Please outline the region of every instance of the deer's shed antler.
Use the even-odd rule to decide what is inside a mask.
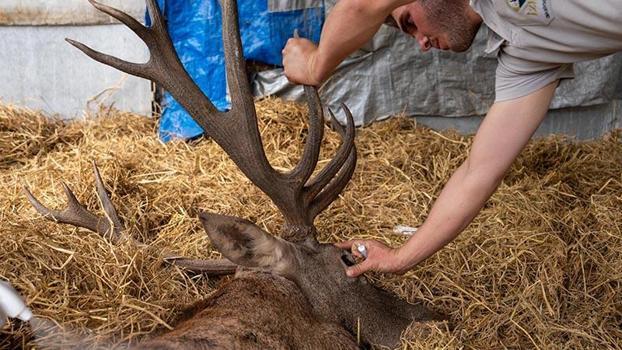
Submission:
[[[93,161],[93,170],[95,178],[96,192],[105,215],[99,216],[90,212],[85,206],[81,204],[67,184],[63,183],[63,188],[69,203],[64,210],[53,210],[43,205],[31,192],[27,187],[23,188],[24,193],[34,209],[47,219],[56,222],[75,226],[87,229],[100,235],[111,239],[114,244],[123,239],[131,239],[125,236],[125,229],[110,198],[97,166]],[[203,273],[212,276],[226,275],[235,273],[238,265],[226,259],[212,260],[198,260],[175,256],[166,256],[163,261],[175,265],[196,273]]]
[[[347,120],[346,129],[341,129],[342,143],[333,159],[315,177],[311,177],[317,165],[323,135],[324,119],[322,106],[316,89],[305,85],[305,93],[309,108],[309,129],[301,160],[291,171],[284,173],[274,170],[266,157],[258,127],[254,100],[247,77],[238,24],[237,5],[233,0],[222,0],[223,39],[227,78],[232,104],[231,110],[224,112],[218,111],[185,70],[177,55],[166,29],[165,21],[154,0],[147,0],[152,26],[147,28],[130,16],[114,8],[89,0],[98,9],[122,22],[144,41],[150,52],[150,59],[145,63],[131,63],[96,51],[81,43],[68,39],[66,40],[95,60],[130,74],[152,80],[169,91],[203,129],[207,135],[217,142],[248,178],[265,193],[269,196],[285,217],[286,225],[285,235],[292,241],[300,241],[315,235],[313,223],[315,217],[337,198],[352,176],[356,163],[356,149],[354,145],[354,123],[350,111],[343,105]]]
[[[30,191],[27,187],[22,188],[32,206],[42,215],[48,219],[57,222],[84,228],[97,233],[103,236],[109,236],[113,242],[117,242],[121,237],[121,232],[125,229],[119,218],[115,208],[112,204],[95,162],[93,162],[93,167],[98,197],[106,215],[104,216],[98,216],[88,211],[86,207],[80,203],[72,191],[67,184],[63,183],[63,188],[68,200],[67,208],[61,211],[49,209],[42,204]]]

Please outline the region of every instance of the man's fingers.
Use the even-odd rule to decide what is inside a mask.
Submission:
[[[333,244],[337,247],[341,249],[350,250],[352,246],[356,241],[352,240],[350,240],[348,241],[340,242]]]
[[[343,242],[335,243],[335,246],[341,249],[348,250],[352,253],[351,254],[358,258],[366,258],[359,249],[360,246],[367,247],[366,242],[363,240],[351,240]]]
[[[347,268],[346,273],[348,277],[356,277],[371,269],[370,265],[369,260],[364,260],[364,261],[360,263]]]

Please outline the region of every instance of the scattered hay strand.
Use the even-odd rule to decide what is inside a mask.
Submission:
[[[185,307],[212,292],[217,282],[162,264],[162,256],[169,252],[195,258],[217,257],[195,217],[199,209],[245,217],[274,233],[283,221],[271,202],[237,170],[217,145],[208,140],[163,144],[157,139],[155,120],[121,112],[104,111],[95,117],[67,124],[18,107],[0,105],[0,216],[4,231],[0,236],[0,278],[8,280],[26,297],[35,314],[66,331],[84,347],[107,348],[125,345],[166,329]],[[451,315],[457,328],[450,331],[439,325],[414,325],[404,334],[402,349],[458,348],[493,349],[504,348],[621,348],[622,336],[622,133],[616,132],[598,141],[577,143],[557,136],[530,142],[484,210],[457,240],[404,276],[372,275],[376,282],[411,301],[422,300]],[[354,237],[376,239],[399,246],[405,238],[391,233],[395,225],[419,226],[445,181],[464,159],[473,139],[452,133],[439,133],[417,126],[413,119],[395,118],[358,131],[359,165],[346,191],[316,222],[323,241],[336,241]],[[59,208],[65,204],[60,181],[68,182],[82,202],[99,213],[90,163],[93,159],[98,164],[120,214],[133,237],[147,244],[143,249],[129,243],[116,245],[83,230],[53,224],[37,216],[20,191],[24,183],[47,205]],[[298,159],[305,133],[304,106],[267,98],[257,102],[267,155],[277,168],[291,168]],[[0,349],[30,346],[59,347],[62,341],[52,336],[33,339],[26,327],[13,321],[0,330]],[[338,148],[338,137],[329,131],[320,164]]]

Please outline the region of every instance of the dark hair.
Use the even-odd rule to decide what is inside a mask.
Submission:
[[[425,12],[426,17],[432,22],[437,23],[441,30],[447,33],[450,42],[451,50],[459,52],[467,50],[470,46],[480,26],[474,26],[469,20],[467,16],[467,8],[469,5],[467,0],[417,0]]]

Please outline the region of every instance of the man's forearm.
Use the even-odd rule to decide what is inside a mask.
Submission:
[[[405,267],[409,269],[433,254],[455,238],[461,232],[466,228],[497,188],[501,178],[469,171],[468,161],[460,166],[448,181],[433,207],[426,221],[417,232],[401,249],[400,255],[405,259]]]
[[[557,83],[553,82],[540,90],[519,99],[494,104],[480,127],[475,138],[468,158],[453,175],[443,189],[421,229],[399,250],[398,256],[405,268],[410,268],[433,254],[457,236],[473,219],[496,189],[503,177],[540,123],[546,114]]]
[[[339,0],[330,13],[323,27],[317,54],[312,65],[314,74],[317,81],[324,81],[332,72],[340,62],[367,42],[375,35],[381,25],[394,9],[413,0]]]

